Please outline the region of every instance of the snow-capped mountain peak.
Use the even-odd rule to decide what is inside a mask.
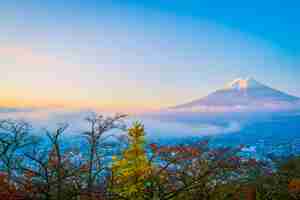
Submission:
[[[229,90],[233,89],[242,90],[252,88],[256,88],[263,87],[263,84],[259,83],[259,82],[252,78],[247,78],[245,79],[239,78],[234,80],[228,84],[227,85],[225,88],[225,89],[229,89]]]

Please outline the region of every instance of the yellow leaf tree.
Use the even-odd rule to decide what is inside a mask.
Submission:
[[[145,141],[144,137],[145,135],[144,127],[140,122],[135,122],[132,127],[128,129],[129,144],[128,148],[124,150],[120,159],[113,157],[112,172],[112,192],[126,199],[133,199],[138,200],[143,198],[147,184],[147,178],[151,172],[151,166],[147,157],[144,147]]]

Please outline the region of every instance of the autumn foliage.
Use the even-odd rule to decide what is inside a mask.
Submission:
[[[94,114],[86,119],[88,129],[78,136],[80,140],[73,142],[69,145],[65,145],[65,134],[68,129],[68,125],[62,124],[52,131],[45,130],[45,135],[37,137],[32,132],[31,126],[26,122],[11,120],[0,120],[0,199],[8,200],[91,200],[239,200],[300,199],[300,158],[293,158],[285,162],[278,161],[268,162],[245,158],[239,155],[242,147],[230,148],[226,147],[218,148],[211,148],[208,140],[199,140],[190,144],[182,144],[174,146],[148,143],[145,137],[146,133],[142,123],[136,122],[127,129],[124,122],[125,115],[119,115],[108,117]],[[112,129],[117,129],[120,134],[111,134]]]
[[[144,138],[145,134],[143,125],[139,123],[134,123],[132,128],[128,128],[129,146],[123,152],[120,159],[113,157],[113,161],[111,175],[111,181],[110,186],[113,193],[120,198],[142,200],[143,198],[143,194],[146,189],[148,183],[147,181],[150,175],[152,166],[147,157],[145,150],[145,140]]]

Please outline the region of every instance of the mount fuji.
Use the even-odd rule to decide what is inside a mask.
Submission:
[[[254,146],[261,141],[269,142],[275,144],[292,141],[296,138],[300,140],[299,129],[300,131],[300,98],[293,96],[281,91],[268,86],[254,79],[250,78],[243,79],[241,78],[232,81],[220,89],[213,92],[202,98],[172,107],[159,110],[159,112],[154,112],[143,115],[143,119],[146,125],[152,129],[148,132],[153,132],[161,137],[173,137],[208,136],[212,145],[237,145],[242,144]]]
[[[271,111],[292,110],[300,107],[300,98],[285,93],[276,89],[274,89],[255,80],[251,78],[245,79],[237,79],[233,81],[228,84],[223,88],[216,91],[210,94],[205,97],[186,103],[172,107],[168,108],[169,111],[187,111],[198,112],[220,112],[235,111],[239,112],[248,111]]]

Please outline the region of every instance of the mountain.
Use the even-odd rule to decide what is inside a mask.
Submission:
[[[245,79],[237,79],[233,81],[228,84],[223,88],[216,91],[203,98],[198,99],[191,102],[186,103],[169,108],[169,110],[174,111],[205,111],[209,112],[242,111],[269,110],[287,110],[292,109],[299,106],[300,98],[290,95],[278,90],[274,89],[259,82],[251,78]]]

